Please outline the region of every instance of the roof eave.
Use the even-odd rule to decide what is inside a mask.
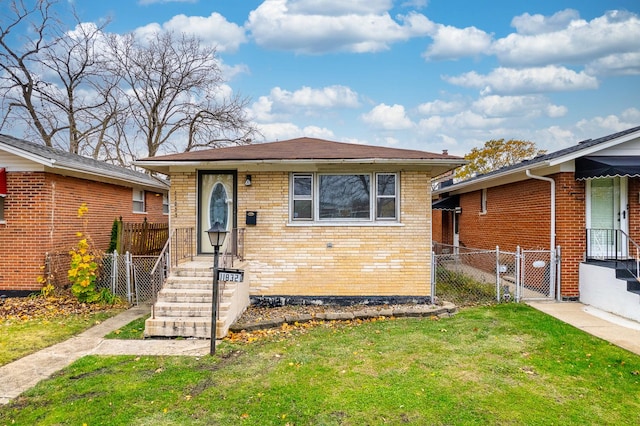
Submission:
[[[464,192],[463,190],[470,188],[475,188],[479,186],[486,187],[489,182],[500,180],[511,175],[515,177],[518,173],[524,173],[528,170],[533,170],[551,166],[550,161],[543,161],[530,164],[525,164],[519,167],[502,172],[479,177],[468,181],[465,181],[451,185],[445,187],[432,192],[433,195],[438,195],[444,193],[451,193]]]
[[[282,166],[287,165],[294,167],[304,165],[333,165],[337,164],[354,165],[358,164],[367,165],[396,165],[404,167],[408,167],[412,166],[426,169],[437,167],[440,174],[468,163],[463,159],[435,158],[437,159],[404,159],[382,158],[366,158],[348,159],[343,159],[267,159],[261,160],[257,159],[243,160],[219,160],[175,161],[159,161],[149,160],[135,161],[133,164],[140,167],[165,174],[169,174],[170,167],[191,167],[196,168],[203,167],[226,168],[245,168],[253,166],[276,165]]]

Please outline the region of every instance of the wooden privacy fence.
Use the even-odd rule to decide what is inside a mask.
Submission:
[[[122,222],[121,232],[119,232],[119,242],[117,250],[122,253],[127,252],[136,255],[159,255],[168,239],[169,231],[167,223],[149,223],[146,219],[141,223],[130,223]]]

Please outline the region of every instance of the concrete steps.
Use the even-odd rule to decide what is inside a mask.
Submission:
[[[152,315],[145,323],[145,337],[178,337],[211,338],[211,318],[213,277],[210,258],[202,261],[190,262],[186,265],[175,268],[157,296],[157,300],[152,309]],[[221,338],[227,335],[229,327],[244,310],[246,306],[237,306],[237,299],[238,285],[229,283],[219,282],[218,318],[216,332],[216,337]]]

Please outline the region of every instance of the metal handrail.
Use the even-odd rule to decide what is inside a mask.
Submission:
[[[619,263],[624,261],[625,268],[636,277],[640,277],[640,244],[633,240],[630,235],[621,229],[595,228],[588,228],[586,231],[586,260],[604,260],[615,261]],[[629,269],[627,261],[631,259],[635,260],[635,271]],[[631,256],[632,248],[635,248],[635,256]],[[600,244],[593,242],[598,240]],[[622,250],[623,246],[625,250]]]

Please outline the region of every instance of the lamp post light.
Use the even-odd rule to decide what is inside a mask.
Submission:
[[[223,245],[227,232],[219,222],[215,222],[211,228],[207,232],[210,242],[214,249],[213,278],[212,303],[211,324],[211,332],[210,355],[215,355],[215,346],[217,322],[218,289],[218,266],[219,248]]]

